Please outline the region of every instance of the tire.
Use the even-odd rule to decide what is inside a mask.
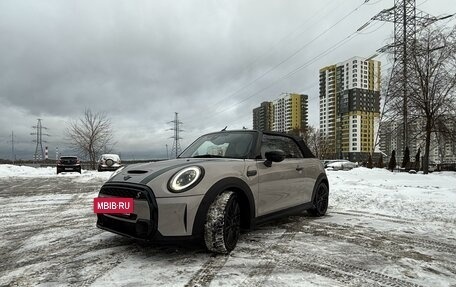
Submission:
[[[105,162],[108,167],[111,167],[114,163],[115,162],[111,159],[107,159]]]
[[[320,183],[316,191],[316,193],[313,202],[313,207],[307,211],[309,215],[317,217],[325,215],[328,207],[329,195],[329,190],[326,184],[322,183]]]
[[[240,232],[240,207],[235,193],[231,191],[225,191],[219,195],[210,206],[206,218],[204,237],[206,246],[208,250],[217,253],[226,254],[233,250],[235,247],[239,238]]]

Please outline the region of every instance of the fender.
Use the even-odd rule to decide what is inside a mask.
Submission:
[[[234,177],[228,177],[230,178],[225,178],[215,183],[208,191],[203,198],[198,208],[193,225],[192,236],[199,236],[203,234],[206,220],[206,216],[210,206],[214,201],[218,195],[227,190],[233,191],[245,199],[247,199],[247,205],[244,200],[240,201],[244,203],[244,205],[241,204],[241,227],[243,222],[245,226],[250,230],[253,226],[255,211],[255,204],[252,192],[249,186],[241,179]],[[246,221],[243,221],[242,219],[243,217]]]

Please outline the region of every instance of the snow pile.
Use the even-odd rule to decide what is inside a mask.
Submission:
[[[330,208],[334,210],[351,210],[364,211],[368,213],[374,213],[403,218],[417,219],[430,222],[435,221],[450,223],[456,223],[456,172],[436,172],[425,175],[421,173],[414,174],[393,172],[382,169],[369,169],[360,167],[349,171],[327,171],[328,178],[330,183]]]
[[[81,182],[90,181],[91,178],[99,178],[108,179],[113,172],[99,172],[95,171],[83,170],[81,174],[76,172],[62,173],[57,175],[55,167],[39,167],[21,166],[5,164],[0,164],[0,178],[15,177],[25,177],[29,178],[42,177],[78,177]]]

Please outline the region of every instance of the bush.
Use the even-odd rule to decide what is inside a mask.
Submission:
[[[397,163],[396,162],[395,150],[393,150],[392,153],[388,166],[388,170],[393,171],[396,167]]]
[[[379,168],[384,168],[383,156],[381,153],[377,164],[378,169]]]
[[[403,168],[407,167],[406,166],[410,161],[410,152],[408,147],[406,147],[404,152],[404,156],[403,158],[401,167]]]

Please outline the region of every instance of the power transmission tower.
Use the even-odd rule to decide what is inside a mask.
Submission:
[[[12,131],[11,134],[11,141],[7,141],[11,143],[12,147],[12,163],[14,164],[16,159],[15,150],[14,144],[15,142],[14,131]]]
[[[44,159],[44,155],[43,142],[47,144],[47,141],[43,141],[43,136],[49,136],[51,135],[42,132],[43,129],[47,131],[47,127],[42,126],[41,119],[38,119],[37,125],[32,127],[37,130],[36,131],[36,132],[30,134],[32,135],[36,135],[36,140],[32,141],[36,143],[36,148],[34,156],[34,159],[35,163],[38,159],[40,161]]]
[[[407,148],[409,144],[408,103],[408,96],[409,72],[412,71],[412,63],[415,52],[416,35],[417,27],[423,28],[437,21],[443,19],[431,16],[421,11],[417,12],[416,5],[416,0],[395,0],[393,7],[382,11],[370,20],[376,20],[394,23],[394,42],[378,50],[381,53],[389,50],[393,50],[394,58],[392,72],[391,76],[396,84],[393,91],[396,96],[402,97],[402,139],[403,149]],[[370,21],[362,26],[358,31],[367,26],[372,21]],[[402,150],[399,151],[402,155]]]
[[[178,114],[179,113],[175,112],[175,116],[174,120],[169,123],[173,123],[174,127],[169,130],[174,130],[174,136],[170,137],[174,139],[173,144],[171,151],[171,153],[172,155],[174,151],[175,157],[176,159],[181,151],[180,140],[181,139],[183,139],[180,136],[180,132],[184,131],[180,129],[180,125],[184,124],[178,119]]]

